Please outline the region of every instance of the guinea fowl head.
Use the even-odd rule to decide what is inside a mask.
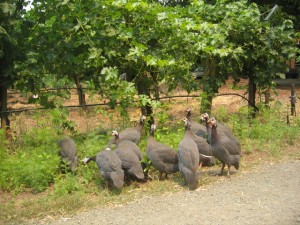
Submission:
[[[217,127],[217,120],[214,118],[210,118],[208,121],[208,123],[212,125],[212,127]]]
[[[209,114],[207,113],[203,113],[200,117],[201,121],[208,121],[209,119]]]
[[[93,157],[86,157],[80,161],[83,162],[85,164],[89,163],[91,161],[96,161],[96,156],[91,156]]]
[[[144,124],[146,120],[146,116],[142,115],[140,119],[140,124]]]
[[[150,133],[151,135],[155,135],[154,134],[156,130],[156,125],[155,124],[151,124]]]
[[[117,138],[119,137],[119,133],[115,130],[114,129],[111,133],[111,135]]]
[[[190,128],[191,125],[189,120],[188,119],[188,118],[185,117],[183,120],[185,124],[185,128],[187,129],[191,129]]]
[[[81,160],[84,164],[87,164],[90,160],[91,159],[87,157]]]

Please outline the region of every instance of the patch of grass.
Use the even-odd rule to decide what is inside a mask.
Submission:
[[[48,188],[53,181],[55,173],[56,173],[59,159],[57,153],[55,143],[56,136],[52,129],[48,128],[35,127],[24,135],[23,134],[22,141],[19,141],[19,145],[15,146],[14,152],[0,162],[0,167],[1,171],[0,176],[0,185],[1,189],[16,192],[22,191],[27,188],[31,188],[35,192],[39,192]]]
[[[298,137],[300,133],[298,119],[296,119],[292,125],[287,125],[285,119],[285,110],[280,106],[276,105],[271,109],[261,108],[255,119],[249,117],[247,111],[249,110],[246,108],[241,108],[239,112],[226,116],[222,115],[223,111],[221,111],[221,118],[225,119],[226,123],[233,131],[236,136],[240,139],[242,146],[242,151],[247,154],[251,154],[255,151],[262,151],[267,153],[274,157],[280,157],[284,156],[284,149],[283,147],[287,144],[291,146]]]

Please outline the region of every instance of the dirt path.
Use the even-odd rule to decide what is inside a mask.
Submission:
[[[231,180],[220,176],[220,181],[210,185],[203,189],[200,188],[195,191],[186,191],[166,196],[148,197],[143,198],[123,206],[108,208],[100,208],[79,214],[71,218],[62,218],[51,225],[62,224],[103,224],[134,225],[138,224],[157,225],[169,225],[178,224],[182,225],[207,224],[220,224],[224,225],[243,224],[259,225],[264,224],[277,225],[275,224],[286,225],[300,224],[300,160],[286,162],[282,164],[274,164],[266,163],[258,167],[255,171],[249,172],[238,172],[241,174],[233,174]]]

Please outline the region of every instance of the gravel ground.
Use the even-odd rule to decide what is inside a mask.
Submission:
[[[97,208],[90,211],[78,214],[70,218],[62,218],[51,223],[52,225],[67,224],[103,224],[134,225],[138,224],[157,225],[169,225],[177,224],[184,225],[205,224],[221,225],[246,224],[257,225],[264,224],[277,225],[275,224],[286,225],[300,224],[300,160],[276,164],[265,163],[252,172],[246,172],[239,174],[233,174],[231,179],[221,177],[219,182],[206,186],[204,189],[200,187],[195,191],[186,191],[170,195],[153,197],[146,197],[122,206],[118,206],[111,208]]]

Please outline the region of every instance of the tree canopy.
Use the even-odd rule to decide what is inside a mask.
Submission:
[[[157,86],[163,83],[171,90],[180,85],[188,91],[203,89],[205,95],[212,97],[231,75],[237,81],[242,78],[249,78],[260,88],[268,88],[271,84],[271,80],[279,73],[284,73],[286,69],[285,61],[295,56],[296,50],[294,42],[296,37],[292,21],[282,15],[281,20],[276,23],[262,20],[263,14],[257,4],[246,1],[231,1],[227,0],[174,2],[122,0],[95,0],[79,1],[63,0],[32,1],[32,8],[27,11],[23,9],[27,1],[11,0],[0,4],[0,71],[1,81],[5,81],[5,88],[13,86],[26,92],[37,93],[44,87],[61,87],[75,83],[81,93],[81,104],[85,104],[82,86],[101,94],[113,104],[120,100],[123,109],[130,105],[135,94],[158,97]],[[200,84],[193,78],[192,71],[199,66],[205,67],[205,75]],[[40,102],[50,106],[57,104],[41,93]],[[126,79],[121,78],[126,74]]]

